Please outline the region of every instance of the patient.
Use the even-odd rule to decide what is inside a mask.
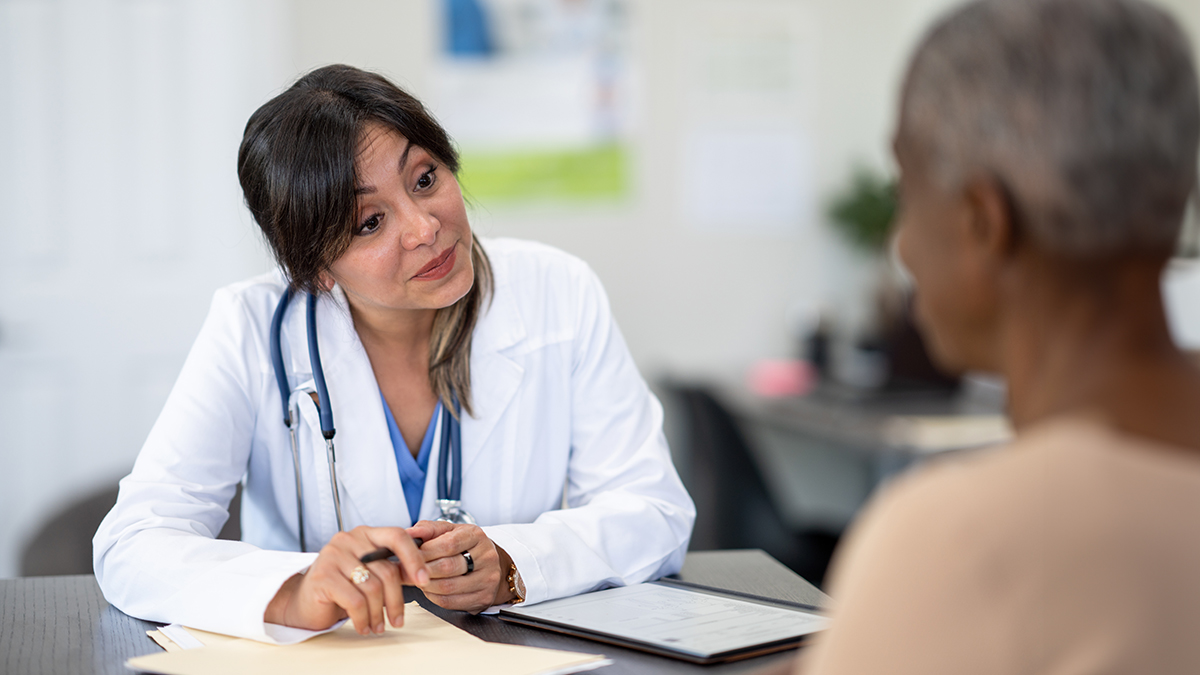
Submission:
[[[801,658],[804,673],[1200,673],[1200,370],[1177,349],[1169,336],[1159,278],[1173,250],[1187,200],[1196,186],[1200,108],[1193,54],[1178,26],[1163,12],[1137,0],[985,0],[968,4],[940,22],[917,48],[903,90],[894,150],[902,173],[898,250],[915,281],[917,318],[939,361],[948,368],[1000,372],[1008,382],[1016,440],[1011,446],[943,464],[900,480],[878,498],[855,526],[832,571],[835,625]]]

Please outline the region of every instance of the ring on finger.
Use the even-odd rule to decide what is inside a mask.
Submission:
[[[351,573],[350,578],[356,585],[363,584],[371,578],[371,575],[368,569],[364,565],[359,565]]]
[[[474,568],[474,563],[472,557],[468,551],[463,551],[461,554],[465,560],[467,565],[466,572],[464,572],[464,576],[473,572]]]

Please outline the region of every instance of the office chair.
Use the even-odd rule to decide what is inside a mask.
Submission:
[[[116,502],[119,490],[114,486],[85,497],[71,504],[53,516],[37,533],[23,551],[20,572],[21,576],[40,576],[93,574],[92,539],[101,522]],[[230,517],[218,535],[218,539],[241,540],[240,517],[241,485],[230,502]]]
[[[682,473],[697,508],[697,518],[690,549],[697,550],[756,548],[762,549],[815,585],[822,586],[828,564],[838,540],[838,534],[817,528],[795,528],[785,522],[772,500],[750,447],[732,415],[703,387],[669,384],[668,388],[681,405],[689,445]]]

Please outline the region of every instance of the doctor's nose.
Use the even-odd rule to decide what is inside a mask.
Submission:
[[[437,234],[440,227],[440,223],[435,215],[420,208],[411,210],[400,233],[400,244],[406,250],[413,250],[423,245],[432,245],[436,240]]]

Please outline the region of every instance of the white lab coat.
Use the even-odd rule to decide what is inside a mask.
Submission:
[[[638,373],[616,324],[599,280],[584,262],[542,244],[503,239],[484,242],[495,273],[495,297],[476,324],[471,353],[473,415],[462,421],[463,504],[520,569],[529,604],[612,585],[636,583],[680,569],[696,512],[671,462],[662,429],[662,408]],[[181,373],[129,476],[121,481],[119,500],[94,537],[95,574],[109,603],[133,616],[266,641],[292,639],[261,620],[266,607],[284,580],[308,568],[317,554],[299,552],[293,459],[268,349],[271,316],[285,286],[278,272],[220,289]],[[336,425],[336,463],[346,526],[411,526],[375,376],[352,324],[344,295],[337,288],[318,302],[319,344]],[[318,550],[337,531],[326,454],[316,408],[305,393],[314,390],[306,338],[304,303],[296,298],[286,314],[282,342],[293,397],[300,397],[299,441],[308,550]],[[237,484],[244,480],[241,542],[216,540]],[[434,519],[439,444],[434,443],[420,512],[422,519]]]

